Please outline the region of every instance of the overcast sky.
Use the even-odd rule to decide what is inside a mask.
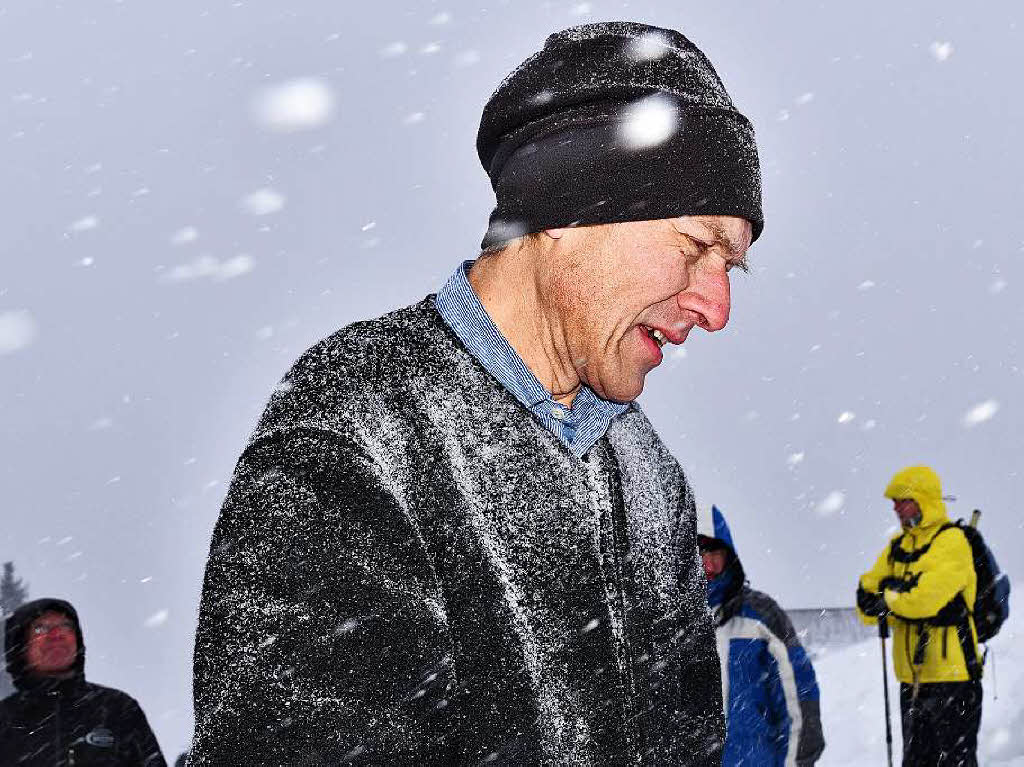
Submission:
[[[764,175],[766,232],[750,253],[753,272],[735,278],[732,322],[715,336],[696,333],[651,376],[640,402],[687,471],[699,498],[725,510],[751,581],[790,607],[849,605],[857,577],[881,549],[893,518],[881,491],[896,468],[924,461],[941,473],[954,517],[984,509],[983,527],[1011,578],[1024,570],[1020,541],[1024,255],[1020,76],[1024,67],[1019,11],[1011,2],[987,4],[983,14],[962,3],[860,4],[757,2],[380,2],[107,2],[34,0],[0,7],[0,212],[0,484],[3,488],[0,560],[14,560],[34,596],[66,596],[82,611],[91,680],[125,689],[141,701],[169,759],[184,747],[191,733],[191,649],[210,535],[233,465],[274,384],[301,350],[342,325],[416,301],[439,287],[460,260],[474,256],[494,200],[473,148],[480,110],[499,80],[558,27],[616,17],[681,29],[711,57],[735,102],[756,126]]]

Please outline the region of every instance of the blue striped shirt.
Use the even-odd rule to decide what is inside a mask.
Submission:
[[[456,271],[437,295],[436,303],[439,313],[477,360],[498,381],[577,457],[582,457],[606,432],[613,418],[629,409],[629,404],[621,404],[600,398],[587,386],[582,386],[570,408],[556,402],[501,333],[488,314],[469,283],[468,271],[474,262],[466,260]]]

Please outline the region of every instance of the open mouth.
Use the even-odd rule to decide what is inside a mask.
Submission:
[[[668,339],[660,330],[646,326],[642,326],[652,340],[661,348],[665,346],[668,342]]]

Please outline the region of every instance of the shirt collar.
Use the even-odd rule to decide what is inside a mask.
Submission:
[[[470,353],[522,404],[536,414],[541,407],[548,413],[547,404],[555,401],[503,335],[487,313],[468,280],[468,272],[474,261],[464,261],[437,295],[436,306],[442,317],[465,345]],[[626,411],[631,406],[599,398],[589,387],[584,385],[574,400],[567,419],[576,422],[571,434],[585,435],[588,442],[583,451],[603,436],[612,418]],[[584,421],[603,421],[601,428],[595,429]],[[571,445],[573,452],[579,452],[580,446]],[[557,436],[564,437],[561,428]]]

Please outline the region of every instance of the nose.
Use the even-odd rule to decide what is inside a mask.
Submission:
[[[713,332],[723,329],[728,323],[731,305],[730,280],[724,264],[705,267],[697,272],[691,285],[677,296],[679,308],[697,315],[696,324],[709,332]]]

